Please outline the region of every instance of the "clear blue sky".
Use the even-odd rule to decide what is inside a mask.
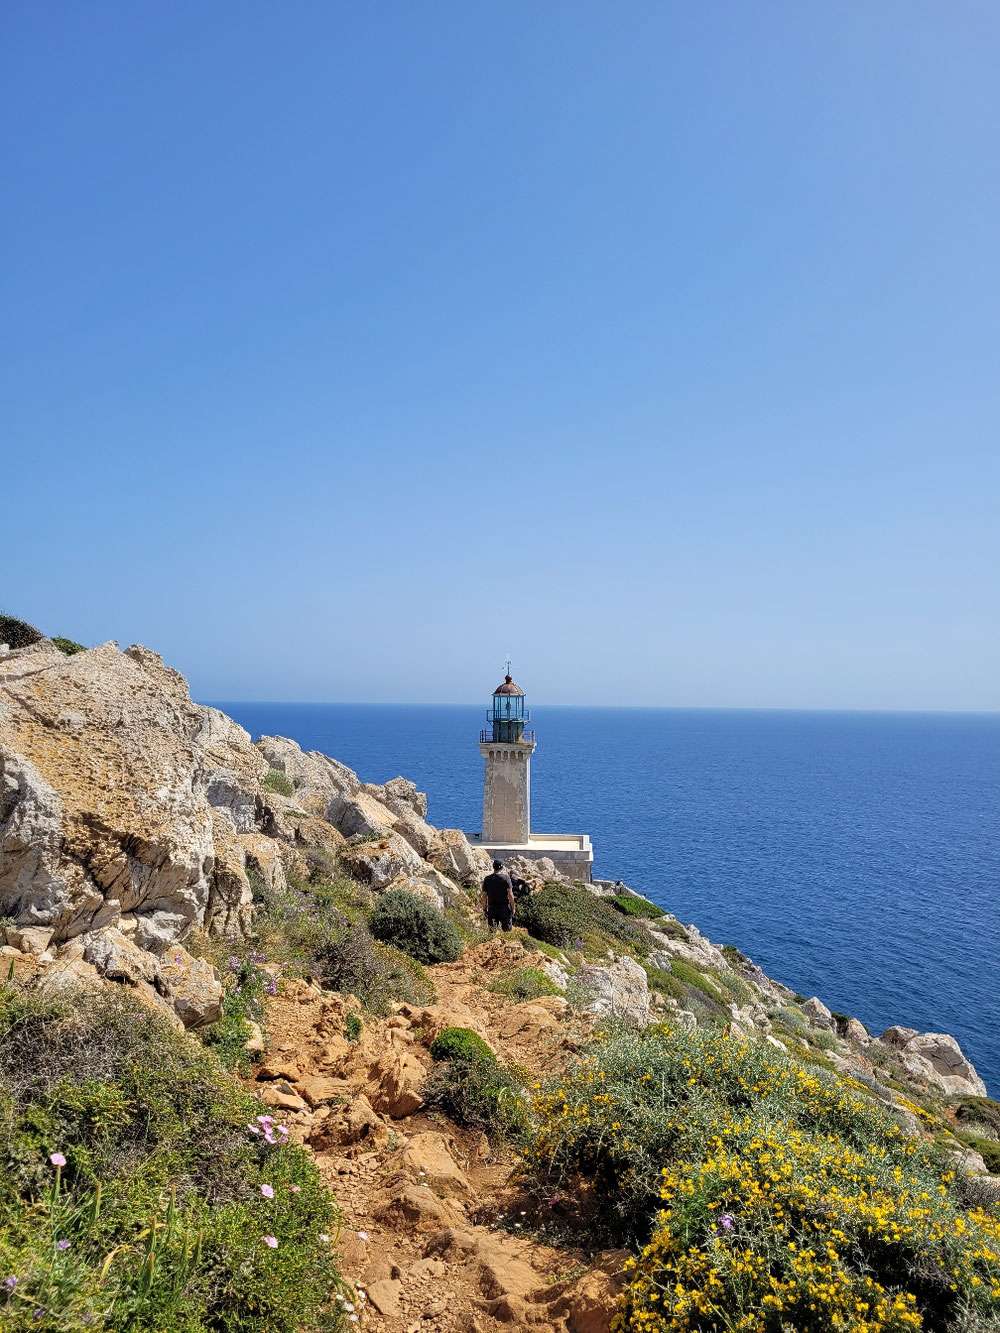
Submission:
[[[857,0],[819,5],[795,0],[512,0],[370,0],[7,0],[0,11],[3,99],[3,410],[0,604],[56,635],[149,644],[190,677],[196,698],[469,702],[492,691],[508,651],[533,699],[564,703],[1000,709],[1000,79],[1000,10],[994,0]]]

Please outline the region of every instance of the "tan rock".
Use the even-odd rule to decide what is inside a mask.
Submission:
[[[292,1083],[296,1083],[301,1076],[301,1070],[298,1064],[282,1055],[276,1054],[268,1057],[258,1065],[256,1072],[256,1078],[260,1081],[276,1080],[285,1079]]]
[[[103,983],[101,977],[96,968],[84,961],[82,957],[75,958],[58,958],[50,966],[39,969],[36,975],[36,988],[42,995],[53,995],[88,988],[100,988]]]
[[[398,1167],[408,1172],[417,1183],[426,1183],[431,1189],[448,1194],[469,1195],[471,1191],[468,1179],[452,1155],[453,1144],[442,1134],[434,1131],[426,1131],[414,1135],[404,1149],[396,1155],[395,1162]]]
[[[341,853],[341,862],[350,873],[377,892],[384,891],[397,877],[418,878],[423,868],[421,859],[411,846],[396,832],[388,832],[386,836],[355,845],[347,845]]]
[[[384,1189],[376,1198],[373,1214],[377,1222],[396,1229],[418,1231],[436,1231],[457,1226],[462,1220],[461,1214],[449,1203],[436,1197],[429,1189],[407,1181],[401,1187]]]
[[[215,970],[206,960],[193,957],[181,945],[171,945],[161,960],[157,985],[187,1029],[199,1028],[216,1022],[222,1017],[223,987]]]
[[[25,953],[40,955],[47,950],[54,933],[51,927],[43,926],[14,926],[7,928],[6,935],[7,943]]]
[[[385,1145],[389,1138],[389,1130],[384,1120],[375,1112],[367,1098],[359,1093],[348,1105],[334,1109],[315,1127],[310,1135],[310,1141],[314,1147],[324,1150],[336,1147],[363,1145],[366,1151],[376,1149]]]
[[[424,1067],[416,1057],[407,1050],[393,1046],[383,1052],[369,1068],[367,1078],[371,1102],[374,1108],[396,1119],[412,1114],[424,1104],[421,1089],[427,1075]]]
[[[463,832],[453,829],[436,831],[427,860],[443,874],[462,883],[479,883],[491,871],[491,860],[486,852],[471,845]]]
[[[260,1099],[264,1104],[274,1108],[297,1112],[305,1109],[306,1103],[285,1080],[274,1083],[265,1084],[259,1091]]]
[[[329,1077],[315,1076],[298,1080],[297,1087],[299,1092],[311,1108],[324,1105],[351,1094],[351,1085],[344,1080]]]
[[[402,1318],[403,1311],[399,1301],[403,1291],[403,1286],[400,1281],[388,1278],[384,1278],[369,1284],[366,1290],[370,1304],[382,1315],[387,1318],[397,1319]]]

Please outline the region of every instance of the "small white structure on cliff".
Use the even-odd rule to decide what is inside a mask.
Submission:
[[[484,848],[493,857],[502,860],[509,856],[522,856],[535,860],[548,858],[569,878],[591,882],[593,853],[589,836],[582,834],[532,834],[530,824],[530,761],[535,748],[534,732],[524,728],[531,718],[526,710],[524,693],[511,677],[509,673],[493,694],[491,710],[487,715],[488,727],[481,732],[479,749],[484,759],[484,785],[482,831],[480,835],[470,835],[469,841]]]

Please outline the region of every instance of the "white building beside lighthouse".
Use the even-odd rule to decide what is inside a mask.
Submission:
[[[479,835],[471,835],[470,840],[501,860],[517,855],[535,859],[549,858],[562,873],[573,879],[591,882],[593,853],[589,837],[584,834],[532,833],[530,813],[530,763],[536,747],[533,731],[525,729],[530,720],[524,693],[511,677],[508,671],[503,683],[494,691],[485,729],[481,731],[479,748],[484,760],[484,780],[482,830]]]

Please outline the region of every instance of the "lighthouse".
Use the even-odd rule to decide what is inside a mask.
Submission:
[[[482,837],[488,843],[528,844],[530,838],[530,761],[535,748],[533,731],[526,731],[525,727],[531,716],[526,710],[524,693],[510,675],[508,671],[502,684],[493,693],[491,710],[487,716],[488,727],[481,732],[479,749],[484,759],[483,826]]]
[[[533,860],[549,859],[562,873],[575,880],[591,882],[593,855],[590,838],[583,834],[537,834],[532,832],[530,808],[530,764],[536,745],[524,692],[513,679],[509,660],[504,679],[493,693],[486,719],[487,725],[480,732],[479,749],[484,761],[482,831],[469,836],[471,842],[482,847],[498,860],[518,855]]]

